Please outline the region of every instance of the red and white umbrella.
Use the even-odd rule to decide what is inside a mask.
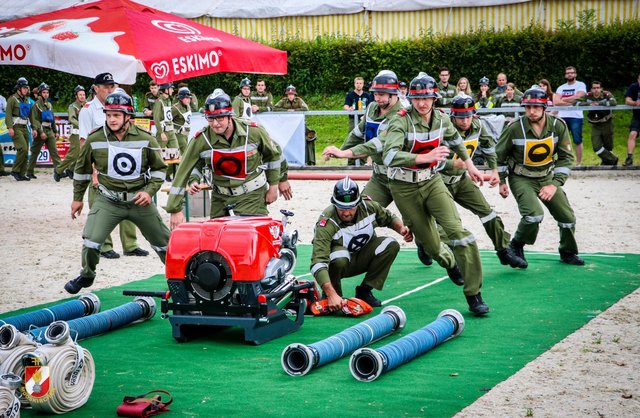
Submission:
[[[137,72],[147,72],[158,83],[167,82],[219,72],[232,72],[278,74],[287,74],[287,53],[204,25],[127,0],[101,0],[52,12],[0,23],[0,65],[30,65],[52,69],[92,78],[101,72],[111,72],[118,83],[134,85]]]

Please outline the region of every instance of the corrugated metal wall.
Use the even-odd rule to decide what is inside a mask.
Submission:
[[[369,33],[378,40],[384,40],[415,38],[429,31],[435,34],[451,34],[486,28],[503,29],[507,27],[518,29],[526,27],[533,21],[548,29],[555,29],[560,21],[577,21],[580,14],[590,10],[594,10],[596,22],[610,23],[618,19],[622,21],[639,19],[639,0],[535,0],[530,2],[490,7],[433,9],[414,12],[363,12],[349,15],[307,16],[259,19],[238,19],[201,17],[192,20],[247,38],[269,42],[293,37],[308,40],[324,34],[359,36]]]

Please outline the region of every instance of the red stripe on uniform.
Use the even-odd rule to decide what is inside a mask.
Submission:
[[[372,88],[398,88],[398,84],[384,84],[378,83],[374,85],[373,84]]]
[[[430,93],[434,93],[438,91],[437,89],[424,89],[420,90],[410,90],[410,94],[419,94]]]
[[[224,112],[228,112],[232,111],[232,107],[227,107],[229,108],[224,108],[213,110],[214,111],[209,110],[205,110],[205,115],[213,115],[218,114]]]
[[[463,112],[472,111],[475,109],[473,108],[451,108],[451,112]]]

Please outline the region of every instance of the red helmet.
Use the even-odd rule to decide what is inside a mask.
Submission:
[[[420,72],[418,76],[413,79],[410,84],[409,91],[407,97],[410,98],[434,98],[436,99],[440,97],[435,79],[423,72]]]
[[[547,96],[545,90],[536,85],[534,85],[529,89],[525,91],[521,100],[521,106],[541,106],[546,108],[548,103],[547,100]]]
[[[456,118],[464,118],[470,116],[472,116],[476,113],[475,108],[475,103],[472,97],[464,93],[460,93],[453,98],[452,101],[451,113],[450,116]]]
[[[392,71],[387,70],[383,70],[374,78],[371,86],[369,90],[371,92],[376,92],[393,94],[398,95],[398,80],[396,74]]]

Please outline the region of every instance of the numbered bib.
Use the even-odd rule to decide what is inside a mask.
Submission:
[[[164,118],[165,122],[172,122],[173,120],[172,112],[171,110],[171,106],[163,106]]]
[[[190,127],[191,116],[192,114],[190,110],[182,114],[183,119],[184,117],[184,122],[183,129],[191,128]]]
[[[464,140],[464,145],[469,155],[469,158],[472,158],[478,147],[479,143],[479,138],[480,134],[479,132],[475,134]],[[456,160],[460,158],[456,153],[453,158],[456,159]]]
[[[243,113],[242,117],[245,118],[250,118],[252,117],[252,113],[251,104],[243,101]]]
[[[112,178],[120,180],[132,180],[140,178],[141,174],[142,158],[142,149],[130,149],[113,146],[109,143],[108,162],[108,168],[107,175]]]
[[[342,230],[343,246],[346,247],[349,252],[358,252],[371,240],[374,235],[374,230],[373,225],[369,219],[369,216],[355,225],[349,227]]]
[[[410,152],[416,154],[427,154],[440,145],[440,137],[439,133],[434,133],[435,137],[430,139],[430,133],[426,132],[424,133],[420,133],[408,134],[408,138],[412,143]],[[421,169],[430,168],[436,166],[438,162],[433,162],[429,164],[422,164],[414,166],[408,168],[415,169]]]

